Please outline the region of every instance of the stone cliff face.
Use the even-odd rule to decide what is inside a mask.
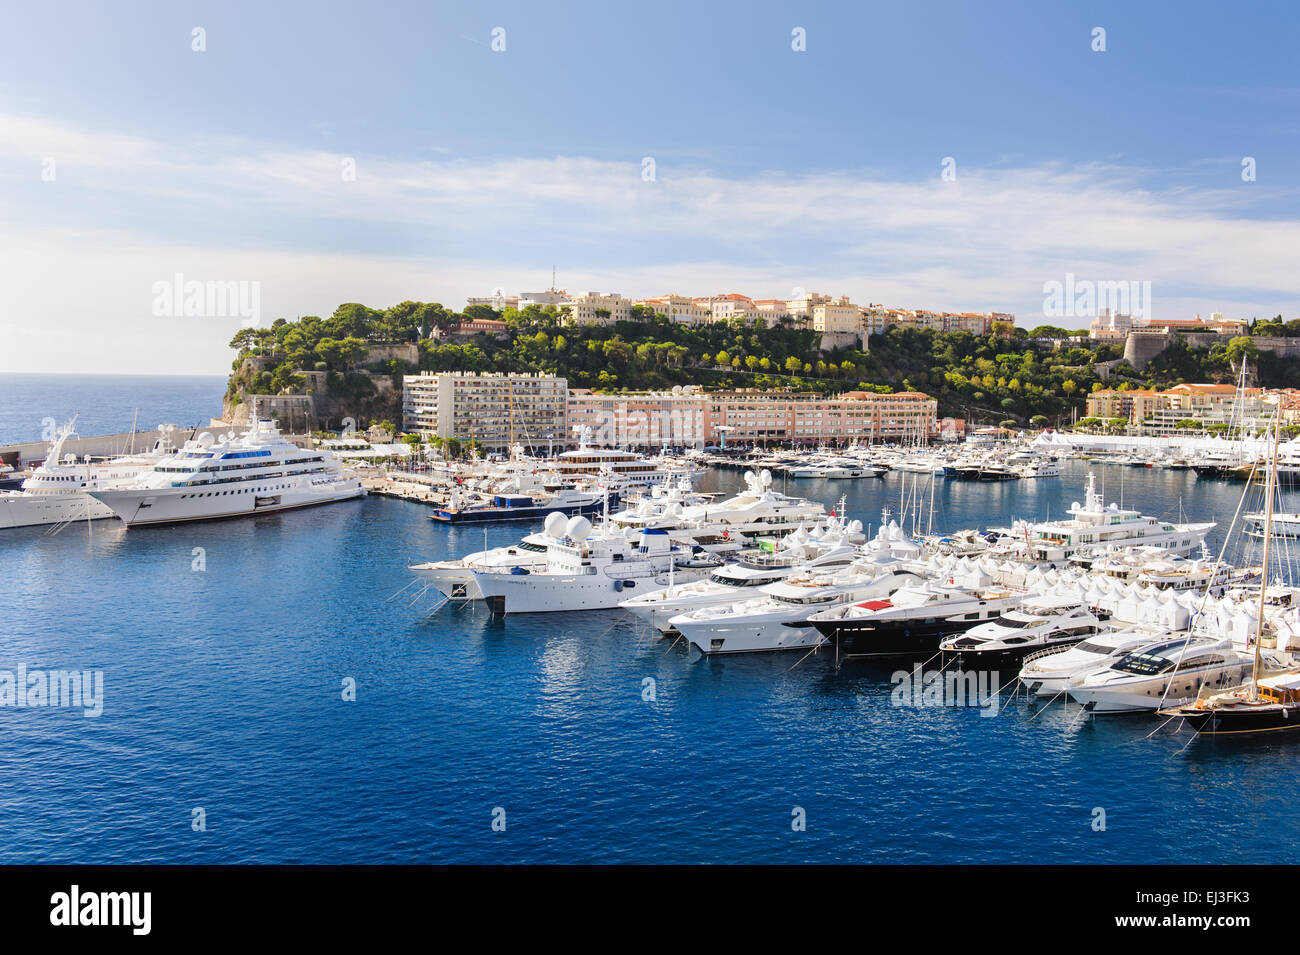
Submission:
[[[259,415],[276,417],[283,427],[294,431],[315,430],[341,430],[349,417],[357,429],[367,428],[372,422],[391,421],[401,427],[401,393],[400,376],[366,371],[352,371],[345,376],[319,371],[295,371],[304,382],[290,392],[268,394],[262,373],[272,371],[275,362],[267,358],[251,356],[244,359],[232,374],[223,403],[222,418],[236,425],[247,426],[255,398]],[[407,362],[415,346],[376,346],[367,357],[367,363],[398,358]]]

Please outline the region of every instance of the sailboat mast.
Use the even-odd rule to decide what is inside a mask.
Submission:
[[[1278,448],[1280,436],[1280,406],[1274,417],[1274,440],[1266,482],[1266,492],[1267,500],[1262,563],[1261,590],[1254,651],[1253,679],[1250,694],[1251,701],[1258,700],[1258,682],[1260,673],[1261,651],[1268,580],[1269,557],[1275,496],[1274,485],[1276,477]]]

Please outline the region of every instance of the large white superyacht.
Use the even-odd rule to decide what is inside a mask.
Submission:
[[[365,494],[357,476],[343,469],[340,460],[329,451],[302,449],[285,439],[271,422],[254,418],[254,424],[242,436],[214,438],[210,432],[204,432],[130,481],[113,489],[89,490],[90,495],[112,509],[128,526],[152,525],[268,513],[356,498]]]
[[[74,436],[75,418],[55,434],[46,458],[22,484],[19,490],[0,492],[0,529],[42,525],[61,524],[76,520],[96,520],[116,517],[114,510],[89,495],[91,491],[115,487],[136,477],[175,449],[170,439],[175,426],[160,425],[161,436],[150,451],[97,462],[86,460],[78,463],[73,455],[62,453],[67,440]]]
[[[1183,556],[1201,548],[1207,533],[1215,527],[1215,523],[1174,523],[1143,515],[1115,504],[1106,505],[1096,487],[1095,476],[1089,472],[1084,503],[1074,502],[1069,509],[1070,519],[1019,526],[989,552],[1001,552],[1035,561],[1060,562],[1080,553],[1101,552],[1117,547],[1138,547],[1157,548],[1169,555]]]

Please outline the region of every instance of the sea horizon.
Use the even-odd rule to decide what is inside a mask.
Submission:
[[[205,425],[220,414],[227,378],[222,375],[161,375],[41,373],[0,372],[0,445],[46,440],[50,420],[59,427],[76,415],[75,431],[84,437],[129,432],[134,422],[137,430],[151,430],[163,422],[185,427]]]

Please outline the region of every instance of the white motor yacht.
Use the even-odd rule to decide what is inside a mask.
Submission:
[[[598,533],[593,533],[591,523],[583,516],[570,517],[562,529],[549,517],[547,521],[548,543],[545,567],[534,571],[516,566],[507,570],[471,568],[474,582],[493,613],[508,614],[611,609],[628,597],[667,586],[677,577],[686,581],[706,576],[722,563],[720,557],[702,552],[701,547],[675,543],[666,530],[646,529],[639,533],[617,530],[607,525]],[[739,551],[739,543],[733,543],[733,551]]]
[[[1072,675],[1066,682],[1065,689],[1071,698],[1095,713],[1109,713],[1153,711],[1163,706],[1177,706],[1195,699],[1204,687],[1215,690],[1236,686],[1248,679],[1253,669],[1253,654],[1236,649],[1230,639],[1177,635],[1172,638],[1135,648],[1117,659]]]
[[[946,639],[939,645],[944,660],[954,659],[967,669],[988,668],[1018,662],[1031,653],[1048,648],[1075,644],[1096,633],[1103,626],[1102,619],[1074,595],[1050,592],[1026,598],[1019,606],[1006,611],[997,619],[977,626],[960,635]]]
[[[1053,698],[1062,694],[1069,679],[1076,674],[1108,665],[1135,649],[1169,638],[1172,632],[1149,627],[1133,627],[1096,633],[1077,643],[1040,649],[1026,658],[1019,672],[1019,679],[1033,695],[1044,698]]]
[[[706,655],[810,648],[823,644],[825,640],[806,619],[811,613],[822,608],[853,601],[887,597],[901,587],[919,582],[920,578],[897,562],[883,564],[855,563],[835,573],[800,573],[761,588],[756,598],[690,611],[670,618],[669,626],[684,636]]]
[[[827,573],[851,565],[858,555],[858,548],[849,542],[842,524],[821,536],[809,538],[797,531],[784,539],[776,551],[751,553],[714,571],[707,579],[678,583],[622,601],[619,605],[664,632],[671,632],[670,618],[705,607],[736,602],[760,587],[785,579],[797,573]]]
[[[129,481],[110,489],[91,489],[87,493],[113,510],[129,526],[154,525],[269,513],[351,499],[366,494],[357,476],[343,469],[340,462],[330,451],[302,449],[283,438],[270,421],[254,419],[253,427],[237,438],[224,435],[218,440],[206,431]]]
[[[72,454],[62,454],[65,443],[74,436],[75,417],[55,435],[46,458],[22,484],[19,490],[0,491],[0,529],[64,523],[75,520],[96,520],[116,517],[114,510],[91,495],[94,491],[115,488],[134,479],[176,449],[170,440],[175,426],[163,425],[159,428],[161,436],[150,451],[97,462],[86,460],[79,463]]]

